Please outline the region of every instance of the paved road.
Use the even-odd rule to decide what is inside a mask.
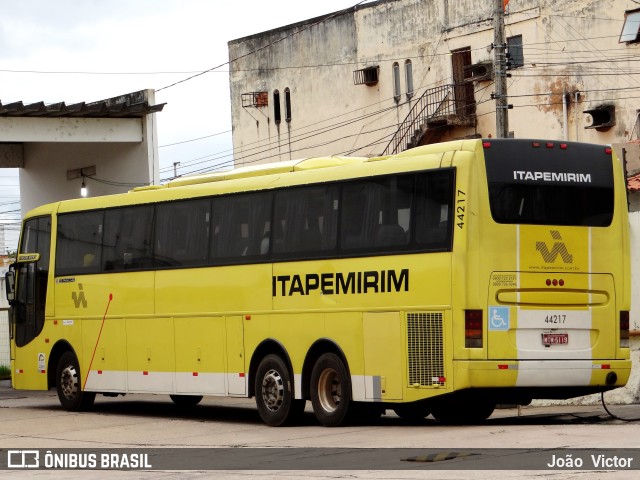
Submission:
[[[189,450],[195,455],[219,455],[218,460],[245,462],[254,466],[262,460],[271,470],[212,471],[204,469],[177,473],[166,467],[159,471],[30,471],[28,477],[57,478],[160,478],[164,479],[193,478],[291,478],[332,479],[336,478],[405,479],[432,478],[454,479],[481,478],[531,478],[534,472],[523,470],[493,472],[485,470],[459,470],[424,472],[424,461],[411,470],[382,470],[387,451],[359,449],[403,448],[404,459],[425,460],[425,454],[435,448],[453,452],[463,449],[550,449],[548,455],[562,448],[583,449],[610,448],[615,450],[637,449],[636,467],[640,462],[640,421],[628,422],[610,417],[601,405],[572,407],[528,407],[520,409],[499,409],[485,424],[478,426],[440,426],[431,419],[411,423],[388,414],[375,423],[337,428],[325,428],[318,425],[309,410],[300,426],[285,428],[272,428],[261,423],[252,399],[207,398],[197,407],[186,411],[174,406],[166,396],[136,395],[114,398],[98,397],[92,412],[70,413],[60,408],[55,392],[23,392],[10,389],[0,384],[0,449],[96,449],[140,451],[149,448],[184,448],[209,450]],[[302,454],[318,462],[318,452],[331,453],[320,458],[329,468],[344,460],[373,467],[360,470],[313,470],[306,472],[290,470],[272,471],[291,461],[299,462]],[[640,475],[639,470],[614,469],[606,472],[556,471],[537,472],[536,477],[595,479],[606,475],[607,479],[634,478]],[[493,450],[501,455],[452,460],[463,466],[475,462],[485,468],[488,461],[502,462],[525,459],[514,454],[505,455],[499,450]],[[611,405],[610,411],[619,417],[640,418],[640,405]],[[318,448],[357,449],[370,457],[335,455],[336,451]],[[25,472],[11,470],[2,473],[3,478],[28,478]],[[264,452],[266,448],[287,448]],[[242,458],[246,451],[251,458]],[[441,465],[453,465],[449,460]]]

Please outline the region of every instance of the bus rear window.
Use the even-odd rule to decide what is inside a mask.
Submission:
[[[614,208],[614,187],[611,155],[602,146],[576,143],[568,143],[566,148],[533,148],[530,140],[492,140],[490,148],[484,149],[488,182],[490,207],[493,218],[497,223],[604,227],[611,224]]]
[[[497,223],[579,226],[607,226],[611,224],[613,213],[613,188],[591,188],[548,186],[530,186],[514,184],[490,183],[489,191],[491,210],[494,219]]]

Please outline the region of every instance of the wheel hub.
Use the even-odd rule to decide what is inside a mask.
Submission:
[[[61,377],[61,389],[64,396],[68,399],[74,399],[77,395],[79,390],[78,385],[78,377],[77,372],[73,365],[68,365],[62,370]]]
[[[321,406],[327,412],[334,412],[339,407],[342,394],[342,386],[337,372],[333,369],[326,369],[321,374],[318,383],[318,395]]]
[[[283,380],[279,373],[275,370],[271,369],[265,375],[262,382],[262,394],[265,404],[269,410],[275,412],[280,408],[284,399],[284,389]]]

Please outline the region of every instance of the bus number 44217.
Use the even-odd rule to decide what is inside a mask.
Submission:
[[[566,314],[549,314],[551,315],[546,315],[545,319],[545,323],[550,324],[564,324],[566,321]]]
[[[466,204],[466,195],[464,191],[458,190],[457,189],[456,211],[456,215],[459,221],[457,225],[461,230],[464,225],[464,220]]]

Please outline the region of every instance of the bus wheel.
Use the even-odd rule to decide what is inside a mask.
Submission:
[[[304,409],[305,400],[297,400],[293,399],[292,385],[290,373],[284,361],[278,355],[270,354],[261,361],[256,372],[255,389],[256,406],[263,421],[270,426],[281,426],[291,422],[296,419]]]
[[[56,387],[60,403],[65,410],[72,411],[82,411],[91,407],[95,399],[95,393],[82,391],[79,363],[75,354],[70,351],[66,351],[61,357],[58,363],[56,371]]]
[[[174,404],[179,407],[193,407],[200,403],[203,397],[204,396],[192,395],[169,395]]]
[[[400,404],[395,405],[393,409],[397,416],[401,418],[406,420],[413,421],[421,420],[428,416],[431,413],[430,408],[425,402],[417,402],[413,403]]]
[[[351,403],[351,381],[346,368],[340,358],[331,352],[321,356],[314,365],[311,377],[311,397],[314,413],[320,423],[325,426],[338,426],[346,419]]]

